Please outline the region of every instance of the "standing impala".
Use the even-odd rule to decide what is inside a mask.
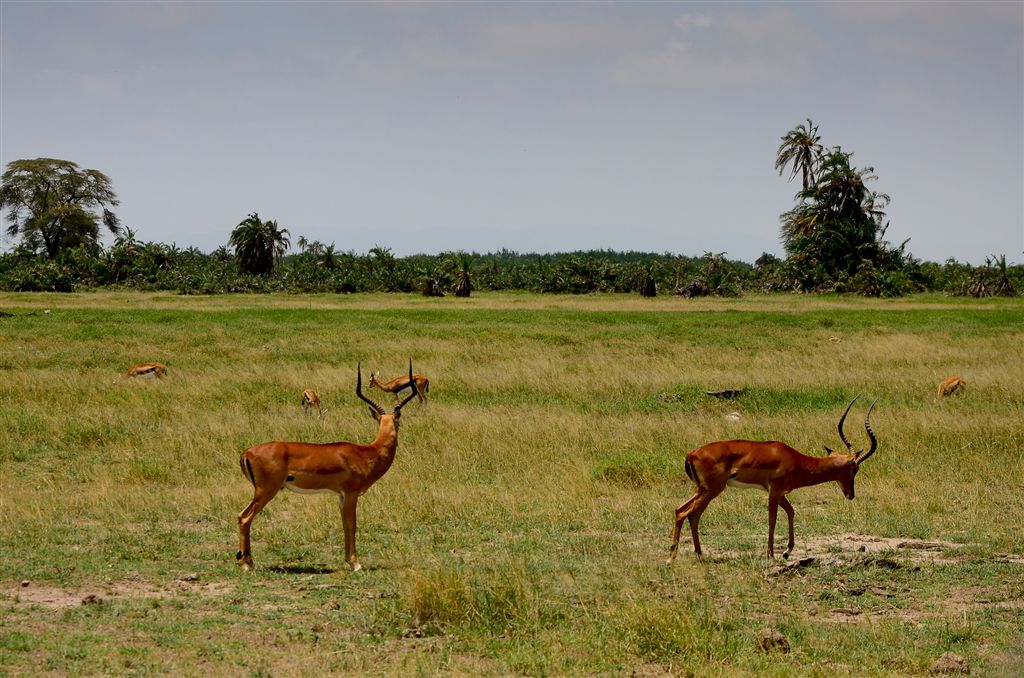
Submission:
[[[853,399],[838,422],[838,433],[850,454],[837,453],[826,447],[827,457],[810,457],[783,443],[742,440],[716,441],[695,449],[686,456],[685,469],[688,477],[697,484],[697,493],[676,510],[673,538],[668,564],[676,557],[683,521],[689,519],[695,554],[702,555],[698,531],[700,517],[710,502],[728,486],[761,488],[769,492],[768,557],[774,557],[774,536],[778,506],[782,507],[788,518],[788,546],[782,557],[788,558],[794,546],[794,510],[785,495],[795,489],[833,481],[837,481],[847,499],[854,499],[854,480],[860,465],[874,453],[877,447],[877,440],[870,425],[870,415],[875,403],[868,408],[865,426],[871,445],[867,452],[855,451],[843,431],[843,422],[857,398]]]
[[[242,472],[254,486],[254,498],[239,515],[239,551],[235,559],[246,570],[252,566],[250,531],[252,520],[274,497],[283,488],[302,493],[330,492],[339,495],[345,539],[346,562],[353,571],[361,570],[355,551],[357,499],[390,469],[397,449],[400,409],[418,393],[414,384],[411,394],[396,406],[390,415],[382,407],[363,395],[361,389],[361,369],[357,368],[356,396],[370,405],[371,416],[380,423],[377,435],[371,443],[364,445],[348,442],[318,444],[298,442],[268,442],[249,448],[242,453],[240,461]]]
[[[429,381],[425,375],[420,373],[408,376],[402,375],[385,382],[381,382],[380,371],[370,373],[370,386],[378,388],[386,392],[390,392],[394,394],[397,402],[400,392],[410,387],[411,383],[415,382],[418,398],[421,403],[425,403],[426,394],[429,390]]]

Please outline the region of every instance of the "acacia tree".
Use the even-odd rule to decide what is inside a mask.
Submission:
[[[0,180],[0,211],[7,210],[7,219],[11,222],[6,233],[13,237],[20,235],[24,243],[34,251],[43,250],[51,259],[63,250],[98,242],[100,222],[115,234],[120,232],[119,220],[110,208],[119,204],[108,177],[96,169],[80,169],[75,162],[48,158],[10,161]]]
[[[231,232],[229,243],[235,250],[236,255],[243,270],[255,275],[269,275],[272,271],[275,263],[279,261],[290,245],[288,229],[279,229],[277,222],[271,220],[263,221],[254,211]]]

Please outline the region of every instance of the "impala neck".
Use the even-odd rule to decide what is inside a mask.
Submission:
[[[846,467],[849,460],[847,456],[832,454],[826,457],[813,457],[805,455],[806,461],[799,473],[795,487],[809,486],[840,479],[846,472]]]
[[[371,445],[384,453],[393,454],[397,446],[397,427],[394,419],[394,415],[389,414],[385,414],[380,416],[380,425],[376,436]]]

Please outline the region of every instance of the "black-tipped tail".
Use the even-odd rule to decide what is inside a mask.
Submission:
[[[255,488],[256,483],[252,466],[250,461],[246,456],[244,452],[240,458],[240,464],[242,473]]]
[[[691,460],[687,459],[685,463],[685,470],[686,474],[690,479],[694,483],[699,485],[699,480],[696,471],[695,467]]]

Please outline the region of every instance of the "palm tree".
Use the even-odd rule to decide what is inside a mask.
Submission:
[[[879,264],[886,245],[880,239],[885,230],[883,209],[891,199],[887,194],[869,191],[865,182],[876,180],[873,167],[858,169],[851,165],[852,153],[843,152],[840,147],[835,147],[821,154],[815,183],[798,193],[799,204],[781,216],[782,240],[788,253],[796,259],[818,267],[831,276],[841,272],[852,275],[865,260]]]
[[[334,241],[329,245],[321,245],[318,251],[319,261],[322,266],[329,270],[334,270],[338,265],[336,247]]]
[[[290,245],[288,229],[279,229],[277,222],[272,220],[262,221],[256,212],[252,213],[233,230],[228,243],[233,246],[241,267],[246,271],[255,275],[268,275],[272,272],[274,264],[279,261]]]
[[[451,252],[445,257],[446,267],[455,280],[454,291],[456,297],[470,297],[472,289],[472,269],[471,271],[472,258],[469,253],[461,252]]]
[[[815,174],[822,156],[823,151],[817,126],[808,117],[806,125],[802,123],[782,137],[782,142],[778,148],[775,168],[781,176],[788,165],[793,165],[789,179],[790,181],[800,172],[802,176],[802,183],[803,191],[807,191],[814,182]]]

